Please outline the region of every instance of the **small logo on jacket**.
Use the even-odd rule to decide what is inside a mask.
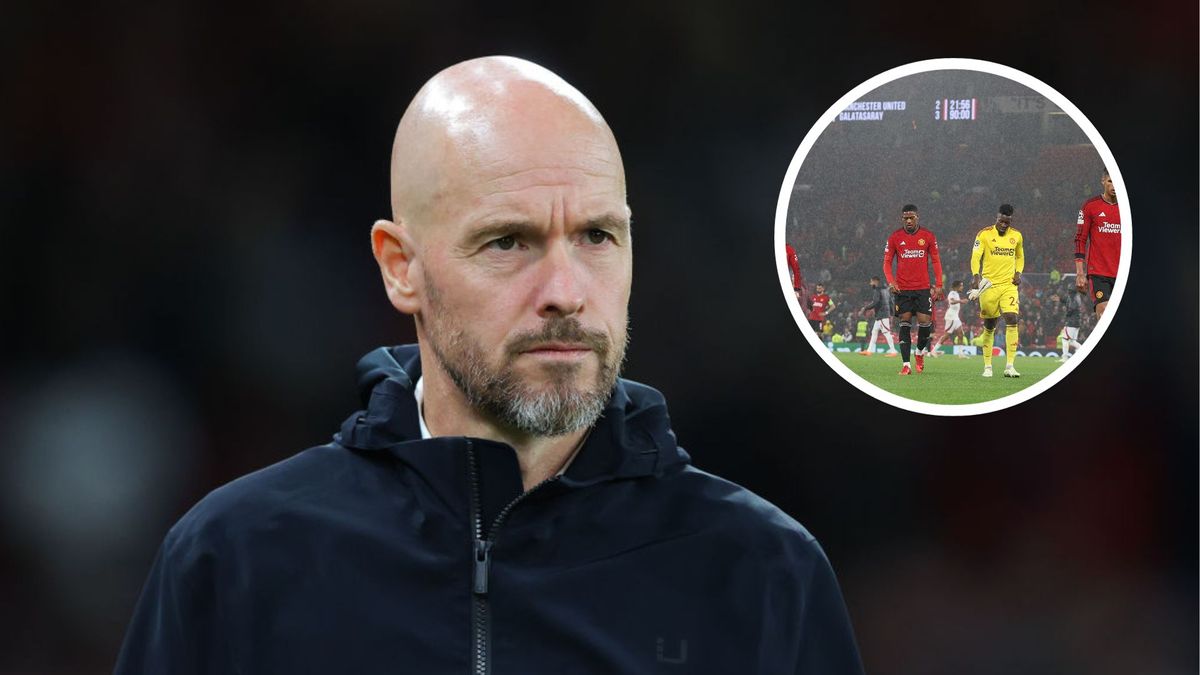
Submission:
[[[679,664],[683,664],[687,662],[687,640],[683,639],[679,640],[678,646],[671,651],[675,652],[669,656],[666,652],[665,638],[659,637],[656,640],[656,661],[662,663]]]

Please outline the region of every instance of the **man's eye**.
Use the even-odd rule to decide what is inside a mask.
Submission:
[[[597,245],[604,243],[612,239],[612,236],[606,231],[598,229],[592,229],[588,231],[587,236],[589,243]]]
[[[490,244],[496,248],[507,251],[512,249],[516,244],[515,236],[508,235],[494,240]]]

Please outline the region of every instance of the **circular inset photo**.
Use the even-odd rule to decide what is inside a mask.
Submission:
[[[1115,316],[1129,270],[1132,246],[1130,202],[1114,158],[1098,132],[1075,106],[1047,84],[1004,65],[968,59],[940,59],[909,64],[871,78],[837,101],[805,137],[787,171],[778,202],[775,231],[776,258],[784,294],[801,331],[818,354],[849,383],[877,399],[906,410],[935,415],[969,415],[1001,410],[1040,394],[1081,364]]]

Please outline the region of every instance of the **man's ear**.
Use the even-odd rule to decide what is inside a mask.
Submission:
[[[420,310],[420,301],[417,294],[417,288],[412,281],[417,272],[414,266],[415,247],[407,227],[403,221],[396,223],[386,220],[377,220],[371,230],[372,250],[380,269],[386,292],[390,301],[400,312],[412,315]]]

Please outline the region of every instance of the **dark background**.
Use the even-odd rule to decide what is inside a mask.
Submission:
[[[519,3],[503,9],[460,2],[164,2],[76,6],[51,2],[7,7],[0,27],[4,72],[0,85],[0,489],[0,673],[108,672],[155,549],[169,524],[206,492],[236,476],[325,441],[356,404],[354,362],[373,346],[412,340],[412,327],[387,304],[369,248],[368,228],[388,211],[388,160],[394,124],[420,84],[441,68],[468,57],[505,52],[540,62],[580,88],[605,114],[624,151],[637,235],[629,375],[665,391],[678,436],[700,466],[749,486],[803,521],[823,543],[840,577],[871,673],[1196,673],[1197,664],[1197,18],[1195,5],[995,3],[926,8],[898,3],[729,7],[705,0],[675,7]],[[807,346],[781,298],[772,234],[781,179],[803,135],[832,102],[866,78],[902,63],[946,55],[993,60],[1029,72],[1071,99],[1099,129],[1118,160],[1137,222],[1133,266],[1120,313],[1088,361],[1047,394],[1001,414],[965,419],[932,418],[895,410],[844,384]]]

